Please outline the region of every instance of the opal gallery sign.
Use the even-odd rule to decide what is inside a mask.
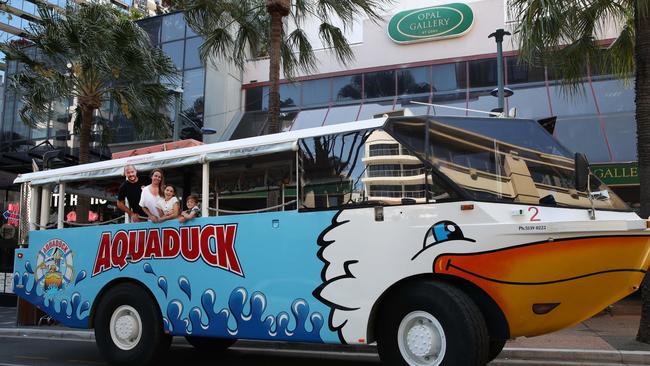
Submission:
[[[461,36],[467,33],[473,25],[474,17],[472,10],[468,5],[459,3],[453,3],[451,4],[441,5],[403,11],[396,14],[392,17],[388,25],[388,34],[391,39],[398,43],[410,43],[443,39],[457,37]]]

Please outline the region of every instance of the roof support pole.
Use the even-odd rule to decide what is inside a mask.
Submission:
[[[58,207],[57,224],[57,228],[60,229],[64,228],[65,208],[65,201],[66,203],[65,196],[65,183],[60,183],[59,186],[59,194]]]
[[[49,184],[45,184],[42,188],[41,196],[40,215],[40,225],[39,230],[46,230],[49,219],[50,204],[51,196],[51,188]]]
[[[202,165],[202,196],[201,200],[202,202],[201,209],[201,213],[202,217],[207,217],[209,214],[209,167],[210,163],[206,161]]]
[[[29,202],[30,203],[29,216],[29,230],[36,230],[37,226],[36,225],[38,212],[38,208],[40,201],[40,187],[31,185],[30,188],[31,192],[30,197],[31,198]]]

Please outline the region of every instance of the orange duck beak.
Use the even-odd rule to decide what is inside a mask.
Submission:
[[[437,257],[434,262],[434,272],[463,278],[480,287],[495,300],[502,310],[509,324],[511,337],[522,336],[532,336],[550,332],[576,324],[594,315],[620,299],[637,290],[649,266],[650,236],[618,236],[565,239],[549,242],[529,244],[481,253],[465,254],[447,254]]]

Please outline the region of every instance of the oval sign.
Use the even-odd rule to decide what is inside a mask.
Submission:
[[[474,17],[471,9],[468,5],[459,3],[451,3],[453,4],[442,5],[404,11],[398,13],[392,17],[388,25],[388,34],[391,39],[398,43],[409,43],[458,37],[467,33],[473,24]]]

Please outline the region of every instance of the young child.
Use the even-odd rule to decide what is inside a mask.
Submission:
[[[198,203],[198,198],[193,195],[189,195],[186,200],[187,210],[182,211],[181,215],[179,217],[179,221],[182,223],[186,222],[192,219],[197,217],[201,217],[201,211],[200,207]]]

